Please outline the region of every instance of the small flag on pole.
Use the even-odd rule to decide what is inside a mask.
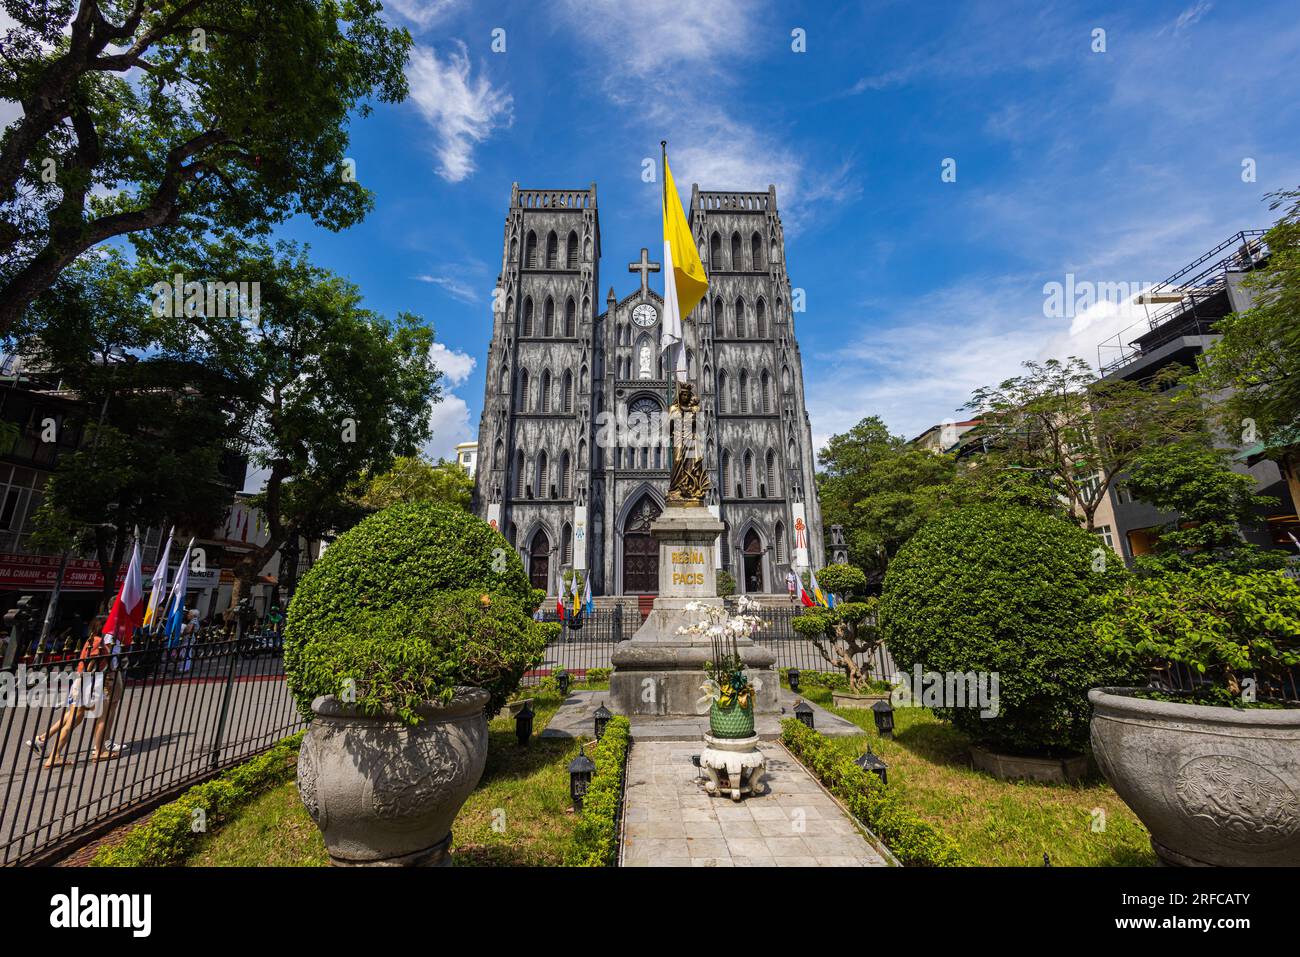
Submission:
[[[170,548],[175,530],[174,526],[169,532],[162,552],[159,558],[151,580],[151,588],[142,623],[144,627],[148,628],[155,624],[162,607],[167,590],[168,567]]]
[[[592,594],[589,577],[585,582],[583,602],[584,613],[588,615],[594,614],[594,601]]]
[[[181,629],[185,622],[185,605],[191,552],[194,544],[194,538],[191,538],[181,559],[168,603],[166,632],[170,645],[179,640]]]
[[[123,649],[129,646],[135,629],[141,625],[143,619],[144,607],[139,541],[138,536],[134,543],[131,557],[123,583],[104,626],[103,635],[115,642]]]

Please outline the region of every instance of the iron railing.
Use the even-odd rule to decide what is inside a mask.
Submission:
[[[215,629],[186,646],[169,647],[165,640],[136,639],[127,653],[88,662],[59,654],[38,663],[28,657],[0,675],[0,866],[50,858],[90,831],[263,751],[306,725],[285,687],[279,638],[271,632],[227,640]],[[105,739],[118,747],[114,758],[93,759],[93,734],[102,717]],[[56,750],[51,728],[61,719],[70,729],[58,757],[67,763],[50,766]]]

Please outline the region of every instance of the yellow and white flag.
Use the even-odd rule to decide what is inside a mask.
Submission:
[[[705,295],[708,287],[708,280],[672,177],[665,153],[663,163],[664,186],[663,199],[664,261],[672,266],[665,275],[665,302],[661,348],[672,349],[676,377],[680,382],[685,380],[687,370],[683,340],[683,320]]]
[[[167,537],[165,545],[152,576],[151,588],[142,624],[146,627],[154,625],[162,606],[167,590],[168,565],[170,549],[174,532],[174,525]]]

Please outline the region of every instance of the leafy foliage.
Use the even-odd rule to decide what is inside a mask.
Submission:
[[[727,571],[719,568],[716,573],[715,591],[717,597],[729,597],[735,595],[737,584],[734,577]]]
[[[362,477],[363,490],[359,498],[361,506],[369,510],[379,511],[394,504],[414,502],[424,502],[445,504],[469,511],[474,482],[459,463],[442,460],[432,464],[419,456],[397,456],[388,470],[381,473]]]
[[[7,334],[29,304],[79,255],[114,236],[130,235],[143,246],[202,235],[210,229],[230,235],[258,234],[294,215],[307,215],[317,224],[336,231],[359,221],[373,205],[372,195],[345,171],[349,117],[368,115],[373,101],[399,102],[408,94],[404,68],[411,42],[409,33],[386,25],[379,0],[293,0],[252,4],[231,0],[160,0],[144,4],[123,0],[54,0],[48,3],[4,0],[3,8],[13,22],[0,63],[0,99],[22,103],[18,119],[0,133],[0,334]]]
[[[843,670],[850,691],[857,693],[864,691],[871,681],[869,664],[859,664],[858,657],[872,654],[882,641],[876,615],[877,600],[873,597],[858,601],[851,599],[866,587],[866,576],[859,567],[843,564],[826,566],[819,574],[819,582],[823,590],[836,594],[841,599],[834,608],[808,608],[792,620],[795,631],[811,642],[828,664]]]
[[[889,570],[879,608],[884,640],[900,668],[947,673],[985,672],[999,674],[999,714],[985,719],[976,708],[938,708],[935,712],[976,739],[1015,750],[1080,749],[1087,741],[1090,714],[1085,694],[1090,687],[1124,683],[1130,672],[1121,663],[1102,657],[1090,623],[1099,610],[1098,599],[1126,575],[1118,561],[1107,561],[1097,538],[1071,523],[1022,508],[982,505],[964,507],[926,526],[901,550]]]
[[[1225,454],[1205,441],[1172,443],[1144,449],[1129,470],[1125,481],[1133,495],[1163,511],[1179,513],[1177,521],[1166,524],[1159,534],[1154,555],[1138,556],[1137,563],[1144,571],[1181,571],[1208,564],[1221,564],[1239,572],[1254,568],[1279,567],[1286,560],[1280,551],[1266,551],[1241,539],[1240,526],[1258,523],[1256,509],[1275,503],[1273,498],[1256,495],[1254,477],[1232,471],[1225,459]]]
[[[623,716],[615,716],[609,721],[593,755],[596,769],[583,800],[583,809],[575,834],[574,848],[570,853],[568,863],[580,866],[608,867],[616,865],[618,849],[618,810],[622,795],[624,774],[631,740],[629,720]]]
[[[810,769],[845,807],[884,842],[899,861],[906,866],[960,866],[965,863],[959,846],[947,835],[915,814],[897,794],[870,772],[859,767],[849,758],[831,747],[826,737],[791,717],[782,721],[782,742],[806,766]]]
[[[1171,660],[1190,666],[1228,693],[1230,703],[1241,703],[1242,677],[1253,673],[1262,682],[1279,681],[1283,670],[1300,663],[1300,584],[1276,571],[1238,574],[1218,565],[1155,577],[1128,580],[1122,588],[1102,598],[1103,613],[1094,624],[1101,648],[1131,670],[1149,670]]]
[[[456,686],[485,687],[492,695],[488,714],[495,713],[515,690],[524,672],[536,663],[557,626],[535,622],[530,615],[538,605],[517,553],[486,523],[460,510],[422,503],[394,506],[369,518],[339,537],[305,576],[290,605],[285,635],[285,669],[288,685],[305,717],[317,695],[345,695],[354,686],[357,706],[369,714],[391,707],[403,721],[415,722],[415,708],[425,700],[450,700]]]

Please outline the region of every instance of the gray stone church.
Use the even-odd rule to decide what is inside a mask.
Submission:
[[[636,275],[621,298],[611,286],[599,313],[600,234],[595,183],[587,190],[525,190],[514,184],[506,218],[502,267],[493,309],[493,333],[487,363],[474,508],[516,547],[535,586],[557,595],[563,570],[573,568],[589,575],[595,595],[647,595],[658,591],[658,554],[648,527],[664,508],[670,468],[667,419],[673,360],[659,353],[663,299],[650,286],[662,284],[665,266],[644,251],[626,268]],[[775,188],[762,192],[705,192],[693,185],[688,217],[709,277],[709,293],[685,320],[688,375],[700,394],[705,460],[713,484],[707,506],[726,526],[716,557],[745,593],[783,592],[789,567],[824,564],[821,516],[814,479],[814,459]],[[649,248],[663,251],[659,237]]]

